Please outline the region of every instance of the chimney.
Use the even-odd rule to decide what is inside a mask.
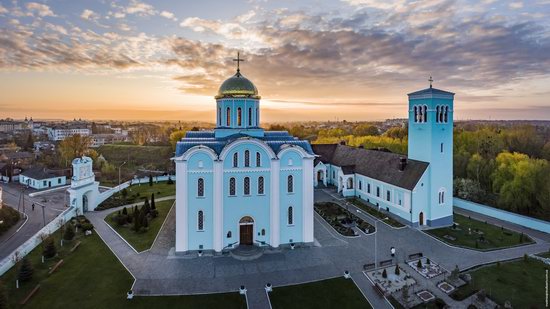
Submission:
[[[407,158],[403,157],[400,157],[399,165],[399,169],[400,171],[404,171],[405,168],[407,164]]]
[[[341,140],[339,144],[342,145],[346,145],[346,142],[343,140]]]

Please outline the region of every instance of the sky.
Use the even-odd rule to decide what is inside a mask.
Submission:
[[[52,0],[34,1],[0,0],[0,118],[74,119],[215,121],[215,96],[220,84],[235,73],[235,64],[232,60],[239,51],[242,55],[241,72],[256,85],[262,98],[262,120],[269,122],[323,120],[368,121],[407,117],[407,93],[429,87],[428,78],[433,75],[435,88],[455,92],[455,119],[550,119],[550,0],[514,1],[479,0],[428,0],[416,1],[396,0],[302,0],[162,1]]]

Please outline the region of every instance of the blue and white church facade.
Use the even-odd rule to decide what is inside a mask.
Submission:
[[[453,221],[452,187],[453,171],[453,109],[454,93],[433,88],[430,82],[429,88],[409,94],[408,119],[408,157],[386,151],[357,148],[341,144],[321,144],[313,145],[313,150],[319,157],[315,159],[315,186],[325,185],[335,185],[339,193],[346,197],[357,197],[400,218],[413,227],[437,227],[451,225]]]
[[[237,73],[222,84],[216,97],[216,128],[211,131],[189,131],[177,144],[174,160],[176,167],[176,235],[175,252],[180,253],[199,250],[212,250],[216,252],[242,245],[251,245],[277,247],[281,245],[299,243],[313,243],[313,164],[315,156],[309,142],[296,139],[283,131],[266,131],[260,127],[260,99],[257,88],[237,68]]]

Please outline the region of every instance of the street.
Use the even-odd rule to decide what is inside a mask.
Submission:
[[[29,217],[26,222],[24,217],[14,226],[7,231],[4,235],[0,236],[0,260],[7,256],[32,236],[38,232],[44,225],[44,217],[46,224],[52,220],[64,210],[64,204],[63,199],[65,190],[61,189],[43,196],[42,195],[32,198],[27,195],[37,191],[32,189],[25,189],[25,210],[21,205],[19,211],[24,213]],[[3,189],[3,200],[5,206],[17,209],[20,202],[20,198],[22,186],[18,184],[12,183],[8,184],[0,183],[0,185]],[[35,208],[33,212],[31,205],[35,202]],[[44,214],[40,204],[44,204]]]

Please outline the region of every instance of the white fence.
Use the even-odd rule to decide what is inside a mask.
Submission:
[[[175,175],[167,175],[163,176],[153,176],[153,182],[155,183],[159,182],[168,181],[169,177],[172,181],[175,181]],[[148,184],[149,182],[149,177],[144,177],[142,178],[135,178],[131,180],[131,183],[132,185],[137,184]]]
[[[72,207],[63,211],[63,212],[34,235],[1,261],[0,262],[0,276],[9,270],[17,261],[25,256],[29,253],[35,248],[42,242],[44,236],[50,235],[56,231],[65,223],[73,217],[76,216],[76,209]]]

